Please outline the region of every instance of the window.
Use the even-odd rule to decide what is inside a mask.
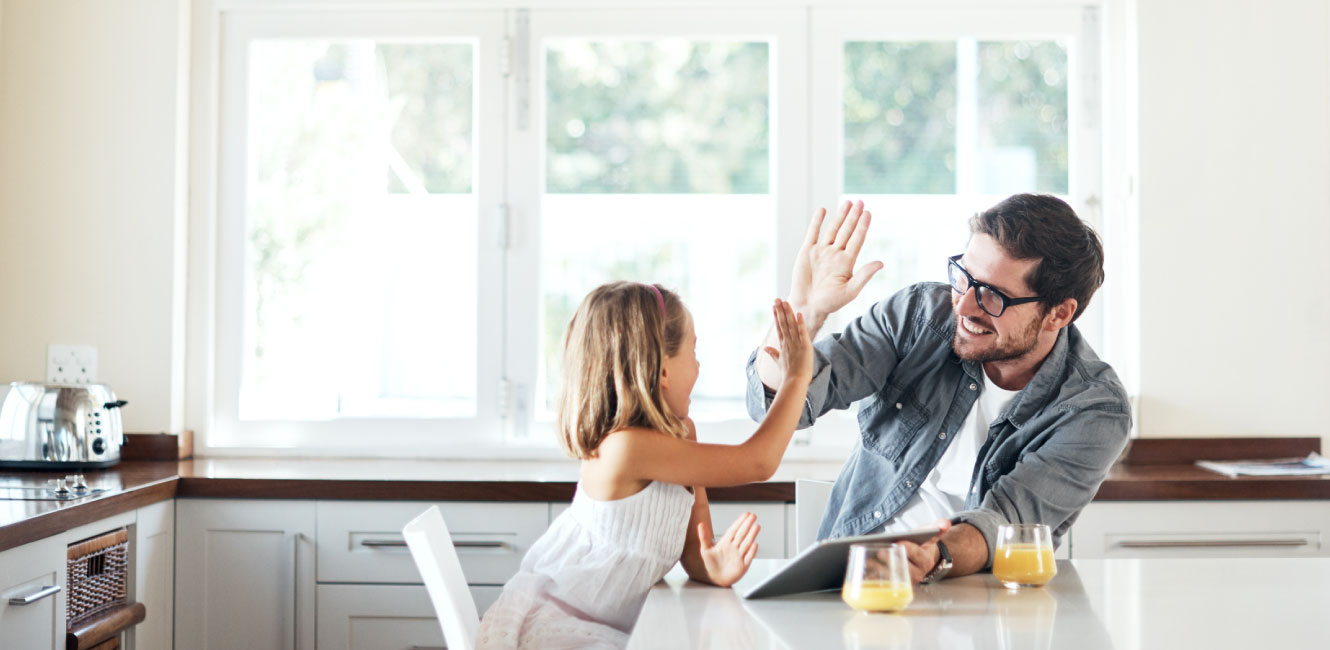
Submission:
[[[538,211],[541,228],[538,309],[540,352],[534,418],[546,421],[557,393],[563,332],[576,307],[589,290],[610,279],[663,283],[681,292],[699,327],[699,360],[705,368],[693,393],[692,416],[701,421],[745,420],[742,352],[755,344],[768,325],[767,306],[775,291],[776,196],[772,189],[772,89],[781,82],[773,76],[778,38],[768,34],[740,37],[699,31],[696,25],[715,22],[709,16],[683,23],[677,15],[642,16],[593,14],[540,17],[531,36],[543,74],[539,83],[543,186]]]
[[[499,291],[501,270],[492,239],[484,238],[483,202],[495,204],[502,156],[495,154],[499,124],[487,125],[482,116],[502,105],[495,70],[503,31],[501,13],[436,16],[394,15],[234,15],[224,19],[222,146],[220,162],[217,428],[209,443],[267,447],[355,446],[366,430],[384,427],[405,439],[435,437],[440,424],[478,431],[499,426],[492,406],[484,403],[499,379],[492,362],[500,347],[498,302],[481,298]]]
[[[734,441],[752,432],[744,407],[746,358],[769,325],[769,300],[787,291],[789,272],[813,208],[862,197],[876,216],[864,257],[888,264],[828,333],[907,283],[944,278],[946,257],[965,246],[968,216],[1015,191],[1040,191],[1064,196],[1081,212],[1097,200],[1099,164],[1094,10],[1051,8],[1002,11],[844,10],[611,9],[337,11],[331,6],[278,11],[244,3],[220,12],[215,303],[210,307],[215,359],[206,369],[211,413],[200,440],[214,454],[255,449],[438,456],[555,452],[551,430],[564,328],[585,293],[610,280],[656,281],[678,290],[695,316],[702,370],[692,401],[703,438]],[[855,432],[853,413],[818,424],[818,434],[797,438],[841,455]],[[1094,303],[1079,325],[1097,343]]]
[[[872,303],[915,281],[945,281],[946,257],[962,251],[969,236],[968,217],[1017,192],[1050,193],[1068,201],[1084,218],[1096,219],[1084,209],[1100,195],[1097,134],[1097,89],[1086,82],[1098,65],[1092,46],[1095,13],[1089,9],[1047,9],[974,13],[958,17],[906,11],[828,12],[814,16],[815,49],[836,73],[823,77],[814,90],[815,141],[832,143],[819,152],[831,165],[813,167],[818,194],[834,197],[828,204],[852,198],[864,200],[875,216],[864,259],[880,259],[886,264],[855,302],[837,315],[836,328],[866,311]],[[1096,347],[1101,342],[1098,311],[1077,321]]]
[[[589,289],[611,280],[658,282],[678,290],[695,318],[702,373],[694,390],[691,415],[714,435],[737,436],[753,430],[744,406],[746,357],[768,326],[768,306],[778,287],[778,233],[782,220],[804,212],[803,197],[779,186],[779,176],[801,174],[802,158],[777,159],[777,143],[797,125],[804,78],[790,72],[788,62],[805,49],[800,15],[794,12],[658,11],[531,12],[529,32],[518,40],[530,43],[532,68],[529,85],[513,91],[532,96],[528,128],[519,131],[512,173],[531,193],[514,192],[513,212],[533,216],[519,227],[540,236],[516,244],[509,258],[509,277],[529,276],[510,291],[510,323],[529,323],[535,327],[510,328],[509,376],[517,394],[529,395],[532,402],[515,404],[510,441],[539,445],[552,444],[552,406],[558,390],[562,337],[570,317]],[[731,25],[746,27],[737,36]]]

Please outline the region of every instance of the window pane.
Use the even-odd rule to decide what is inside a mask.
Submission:
[[[844,48],[846,71],[843,199],[862,199],[875,218],[860,261],[881,260],[886,264],[856,300],[827,324],[836,329],[866,311],[873,303],[910,284],[922,281],[945,281],[946,257],[963,251],[968,239],[968,217],[1017,192],[1043,192],[1066,195],[1069,185],[1067,46],[1054,41],[978,41],[972,37],[949,41],[923,42],[846,42]]]
[[[702,373],[694,390],[691,411],[695,419],[744,419],[744,361],[769,322],[768,310],[777,275],[774,266],[775,206],[769,193],[769,66],[767,43],[683,41],[552,40],[547,51],[547,192],[542,201],[541,317],[542,377],[537,403],[550,410],[557,395],[563,335],[574,310],[591,288],[613,280],[657,282],[678,291],[695,318]]]
[[[465,193],[472,191],[472,123],[473,81],[472,50],[469,45],[409,44],[378,44],[378,50],[388,94],[388,109],[392,114],[389,187],[393,193]]]
[[[643,41],[562,39],[547,42],[547,128],[546,189],[553,193],[766,193],[768,186],[768,71],[769,49],[765,42],[698,42],[680,39]]]
[[[380,44],[370,41],[261,40],[250,43],[249,79],[245,354],[240,403],[240,419],[309,419],[381,416],[471,416],[475,415],[477,205],[472,190],[473,45],[468,43]]]
[[[1007,194],[1032,191],[1059,194],[1068,193],[1068,60],[1066,46],[1055,42],[1010,41],[978,43],[978,97],[979,119],[977,159],[978,191],[991,194]]]
[[[956,47],[954,42],[846,42],[844,50],[845,72],[844,137],[844,185],[846,193],[907,194],[952,194],[956,187],[957,92]]]

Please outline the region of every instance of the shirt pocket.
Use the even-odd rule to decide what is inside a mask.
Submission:
[[[913,387],[901,388],[888,384],[881,393],[874,396],[857,415],[864,447],[889,460],[900,458],[929,420],[929,411],[915,396]]]

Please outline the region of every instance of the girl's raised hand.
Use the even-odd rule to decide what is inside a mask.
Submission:
[[[776,299],[772,309],[781,350],[770,347],[764,349],[781,367],[786,381],[796,380],[805,384],[811,379],[813,368],[813,352],[811,340],[802,314],[795,311],[787,301]]]
[[[737,581],[746,573],[756,554],[758,547],[756,540],[760,527],[756,522],[756,514],[746,513],[733,523],[722,537],[713,541],[712,532],[708,523],[704,521],[697,525],[697,531],[701,545],[701,556],[709,578],[716,585],[726,587]]]

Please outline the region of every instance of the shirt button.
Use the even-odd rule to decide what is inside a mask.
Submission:
[[[972,391],[977,389],[977,385],[975,383],[971,383],[969,386],[969,389],[972,390]]]
[[[879,519],[883,516],[882,515],[881,511],[875,511],[873,514],[874,517]]]
[[[895,408],[898,410],[901,410],[903,406],[901,402],[900,404],[899,402],[895,404]]]
[[[946,432],[945,431],[938,433],[938,438],[941,440],[945,440],[947,436]]]
[[[908,488],[912,488],[913,486],[912,481],[907,480],[905,483],[906,487]]]

